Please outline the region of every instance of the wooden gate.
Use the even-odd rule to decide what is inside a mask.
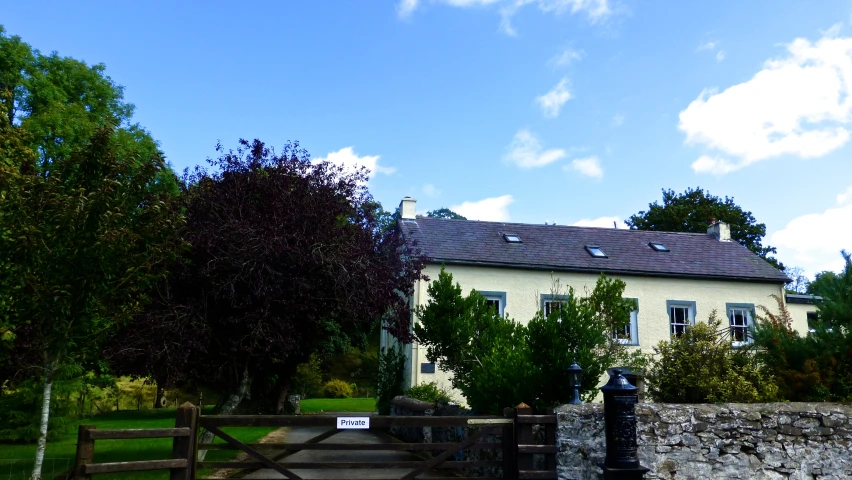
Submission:
[[[555,415],[531,415],[531,411],[509,409],[504,417],[468,416],[369,416],[369,429],[361,431],[370,436],[369,441],[352,441],[352,430],[338,428],[338,417],[329,415],[274,416],[253,415],[209,416],[199,415],[199,409],[191,404],[185,404],[178,408],[175,428],[130,430],[98,430],[91,426],[81,426],[78,439],[75,479],[89,480],[92,474],[145,470],[169,469],[171,480],[205,480],[226,478],[219,475],[210,476],[210,472],[235,469],[242,474],[262,469],[271,469],[290,479],[300,479],[299,470],[322,470],[319,477],[314,471],[311,478],[344,478],[347,471],[359,470],[359,479],[382,478],[477,479],[555,479]],[[95,463],[95,440],[173,437],[172,455],[169,459],[129,462]],[[314,428],[315,435],[294,443],[244,443],[233,436],[234,427],[267,427]],[[387,433],[393,428],[425,429],[434,432],[438,430],[455,432],[454,440],[431,443],[410,443],[398,440]],[[197,461],[198,451],[229,450],[243,452],[238,458],[225,461],[205,460]],[[339,460],[335,458],[312,459],[296,453],[318,451],[353,457],[353,452],[364,452],[363,458]],[[203,429],[214,434],[221,442],[200,444],[198,440]],[[541,424],[545,445],[533,438],[533,424]],[[533,455],[544,455],[545,462],[538,471],[533,464]],[[387,477],[388,469],[400,469],[397,477]]]

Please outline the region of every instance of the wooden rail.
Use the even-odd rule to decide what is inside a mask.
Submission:
[[[198,409],[187,403],[177,409],[175,428],[143,429],[109,429],[99,430],[93,425],[80,425],[78,429],[77,449],[73,476],[74,480],[90,480],[92,474],[100,474],[154,470],[170,470],[170,480],[192,480],[195,476],[195,462]],[[173,450],[171,459],[122,462],[96,463],[94,459],[96,440],[135,439],[147,439],[149,438],[173,438]]]
[[[369,480],[369,469],[410,468],[401,480],[411,480],[429,471],[430,480],[436,479],[445,470],[455,471],[458,475],[445,477],[459,480],[475,471],[479,480],[491,478],[502,470],[502,480],[543,479],[556,479],[556,416],[552,411],[535,413],[523,403],[514,409],[506,409],[503,417],[465,416],[440,417],[420,416],[370,416],[370,428],[384,431],[392,427],[426,428],[431,427],[449,427],[465,433],[458,443],[409,443],[390,438],[384,443],[359,443],[325,442],[331,437],[342,431],[337,429],[337,418],[333,416],[272,416],[268,415],[200,416],[198,408],[186,402],[178,408],[174,428],[142,429],[98,429],[92,425],[80,425],[78,432],[77,454],[72,476],[76,480],[90,480],[92,475],[151,470],[170,470],[170,480],[196,480],[198,468],[237,468],[249,471],[266,468],[292,479],[301,479],[291,470],[320,468],[341,472],[345,470],[359,470],[359,478]],[[95,444],[97,440],[127,440],[172,437],[172,458],[142,461],[99,463],[95,462]],[[300,443],[242,443],[221,428],[252,426],[327,427],[326,431]],[[288,456],[303,451],[410,451],[416,456],[411,460],[369,461],[295,461]],[[247,461],[196,461],[198,450],[238,450],[248,456]],[[198,445],[198,434],[202,427],[226,442]],[[479,454],[483,449],[499,452],[490,458]]]

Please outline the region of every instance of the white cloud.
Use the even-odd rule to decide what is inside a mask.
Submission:
[[[623,229],[626,228],[621,219],[613,216],[614,217],[601,217],[593,219],[583,219],[571,224],[574,226],[608,228],[619,228]]]
[[[573,97],[567,86],[568,82],[567,78],[562,78],[561,81],[545,94],[536,98],[535,102],[539,104],[545,117],[550,118],[554,118],[558,116],[563,105]]]
[[[562,168],[566,171],[574,170],[579,172],[584,175],[599,179],[603,178],[604,172],[600,164],[599,159],[595,156],[585,158],[575,159],[569,164]]]
[[[544,150],[538,138],[527,129],[522,129],[517,132],[512,141],[507,147],[507,151],[503,158],[504,162],[512,163],[524,169],[542,167],[565,157],[567,153],[562,149],[556,149]]]
[[[419,0],[400,0],[397,6],[397,11],[398,15],[402,18],[409,18],[418,6]]]
[[[441,194],[441,190],[437,189],[434,185],[430,184],[425,184],[422,188],[423,193],[428,196],[433,197],[439,196]]]
[[[371,177],[376,173],[391,174],[396,171],[395,167],[385,167],[378,164],[380,156],[367,156],[359,157],[354,151],[352,146],[343,148],[336,152],[331,152],[325,157],[314,158],[314,162],[319,162],[326,161],[332,164],[338,165],[343,167],[345,172],[351,173],[364,166],[368,171]]]
[[[696,51],[700,52],[701,51],[714,51],[717,45],[716,42],[710,41],[711,42],[706,42],[701,44],[697,47]]]
[[[837,201],[837,205],[844,205],[847,203],[852,202],[852,186],[850,186],[842,193],[837,195],[836,199]]]
[[[714,157],[703,155],[690,165],[695,173],[708,173],[716,175],[724,175],[740,169],[743,165],[733,164],[726,159],[719,157]]]
[[[810,214],[798,217],[789,222],[786,227],[772,235],[769,244],[776,246],[778,250],[778,256],[784,263],[801,267],[811,276],[824,270],[839,271],[844,263],[840,253],[841,249],[852,250],[852,203],[841,207],[829,209],[822,213]]]
[[[575,61],[580,61],[583,57],[585,53],[581,50],[576,50],[570,47],[566,47],[564,50],[548,60],[548,65],[555,67],[566,67]]]
[[[787,45],[787,57],[765,62],[763,69],[746,82],[732,86],[720,93],[713,90],[704,90],[680,115],[679,129],[685,133],[687,143],[704,145],[708,150],[722,152],[731,158],[720,170],[734,171],[756,162],[783,155],[794,155],[804,158],[820,157],[846,144],[850,137],[848,126],[852,118],[852,97],[846,93],[852,88],[852,38],[833,38],[825,37],[814,43],[800,38]],[[695,164],[704,164],[708,161],[702,157]]]
[[[726,54],[723,50],[719,50],[716,55],[716,58],[717,62],[721,62],[726,58]]]
[[[478,201],[466,201],[461,204],[450,206],[451,210],[471,220],[494,221],[508,221],[510,218],[508,210],[508,206],[514,202],[513,195],[502,195],[504,196],[483,199]]]
[[[585,13],[591,23],[597,23],[603,21],[614,13],[608,0],[431,0],[432,3],[437,3],[460,8],[497,6],[501,18],[500,30],[511,37],[517,34],[511,22],[512,17],[520,10],[529,5],[535,5],[543,12],[558,15],[568,13],[572,15],[576,14]],[[400,0],[397,4],[397,11],[400,17],[407,18],[418,8],[421,2],[420,0]]]
[[[611,122],[611,125],[615,127],[620,127],[624,122],[626,118],[627,117],[623,114],[618,114],[614,115]]]
[[[820,33],[825,37],[834,38],[838,36],[843,26],[843,22],[838,22],[833,25],[825,30],[820,30]]]

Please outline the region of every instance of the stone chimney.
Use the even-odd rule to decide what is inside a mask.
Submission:
[[[707,229],[707,234],[712,236],[720,241],[731,241],[730,228],[728,224],[722,221],[717,221],[714,217],[710,223]]]
[[[415,209],[416,205],[416,199],[407,196],[402,199],[400,205],[401,219],[415,219],[416,217]]]

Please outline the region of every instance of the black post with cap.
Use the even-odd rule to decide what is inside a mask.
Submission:
[[[616,479],[623,480],[643,479],[645,474],[649,469],[641,466],[638,458],[637,425],[635,406],[638,401],[638,389],[623,376],[621,369],[614,369],[607,384],[601,387],[604,399],[604,408],[606,443],[606,456],[605,461],[601,466],[604,472],[604,480]]]

